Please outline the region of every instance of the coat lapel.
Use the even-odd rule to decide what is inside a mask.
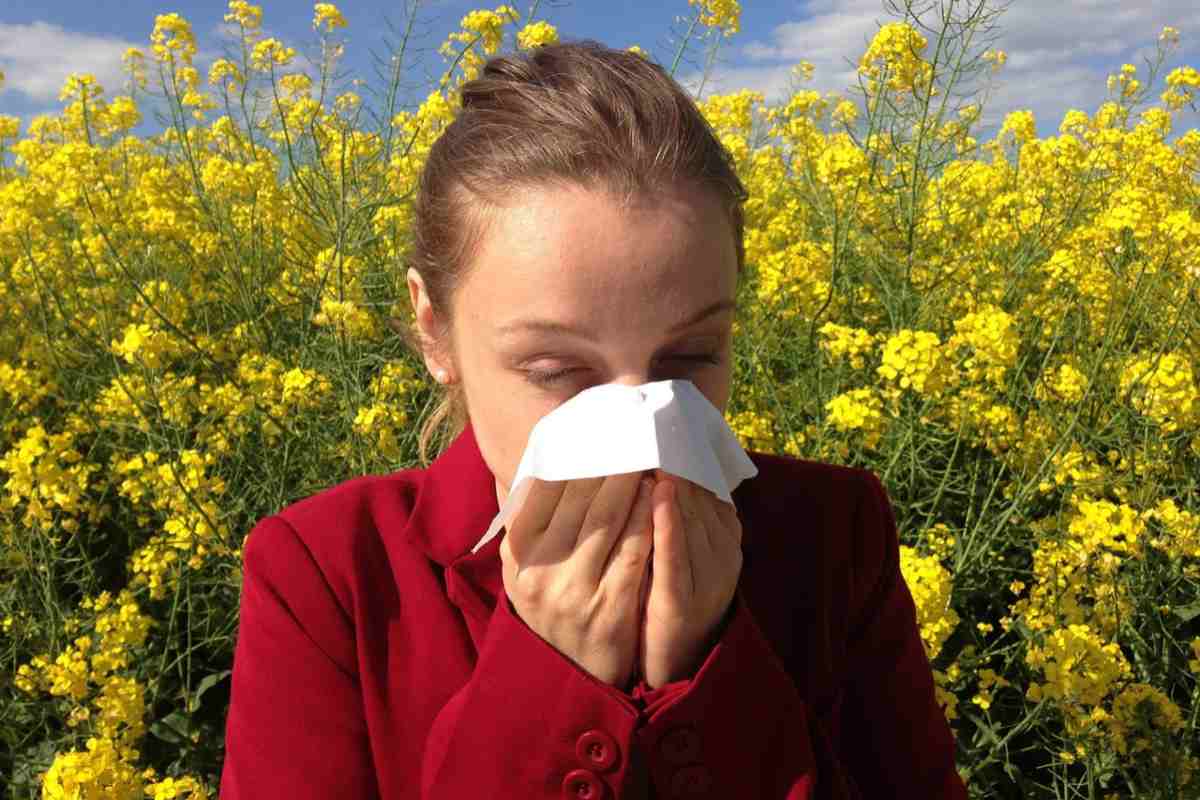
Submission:
[[[495,479],[482,456],[469,421],[461,433],[428,467],[420,472],[423,476],[406,528],[407,539],[443,568],[448,598],[461,610],[477,650],[482,644],[484,632],[503,586],[499,550],[503,532],[474,554],[469,550],[483,535],[499,510],[496,496]]]

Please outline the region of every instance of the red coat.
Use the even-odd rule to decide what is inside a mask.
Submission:
[[[820,798],[962,800],[968,796],[955,767],[955,739],[935,699],[931,670],[920,640],[913,601],[899,569],[897,532],[882,483],[869,471],[749,451],[759,473],[731,493],[743,525],[743,564],[733,610],[718,642],[694,676],[650,692],[643,682],[630,693],[594,679],[517,618],[503,590],[498,535],[474,555],[469,552],[498,512],[494,481],[469,426],[430,466],[350,479],[262,519],[248,535],[220,796],[224,800],[526,798]]]

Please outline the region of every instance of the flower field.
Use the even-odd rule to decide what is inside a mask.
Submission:
[[[1031,112],[1012,108],[991,141],[974,138],[984,108],[963,91],[1004,70],[1005,54],[970,44],[972,18],[932,38],[910,17],[888,21],[858,59],[860,87],[841,97],[806,89],[813,65],[799,63],[791,97],[775,105],[749,90],[697,100],[735,160],[749,195],[729,422],[749,449],[871,468],[888,487],[901,533],[902,561],[943,705],[959,742],[958,765],[974,797],[1200,798],[1200,130],[1175,130],[1183,109],[1196,108],[1200,71],[1160,67],[1178,47],[1179,31],[1163,28],[1153,64],[1115,65],[1103,106],[1066,113],[1055,135],[1039,139]],[[414,350],[404,267],[412,195],[428,148],[456,113],[457,91],[507,39],[523,50],[556,40],[554,25],[508,6],[471,12],[439,49],[444,73],[417,108],[403,108],[397,92],[412,48],[405,33],[380,87],[336,79],[345,19],[333,4],[314,6],[315,66],[265,32],[259,7],[230,0],[231,54],[200,74],[192,28],[178,13],[157,16],[147,48],[126,53],[127,85],[102,88],[91,75],[73,75],[62,89],[60,115],[0,120],[0,784],[11,798],[216,798],[236,630],[243,539],[258,518],[347,478],[427,464],[426,433],[444,443],[455,431],[429,425],[444,398]],[[712,51],[740,27],[736,0],[679,0],[692,22],[679,48]],[[133,134],[151,108],[164,115],[161,133]]]

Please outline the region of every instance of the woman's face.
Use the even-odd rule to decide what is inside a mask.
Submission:
[[[638,384],[667,379],[689,379],[722,414],[727,406],[731,375],[731,344],[738,265],[732,229],[713,191],[676,187],[621,209],[607,193],[574,187],[525,192],[491,221],[468,277],[453,300],[453,363],[425,354],[430,370],[445,369],[462,384],[471,423],[483,458],[496,478],[498,504],[502,506],[532,430],[537,421],[582,390],[604,383]],[[411,269],[407,277],[418,324],[427,336],[433,336],[435,319],[419,275]],[[537,327],[543,323],[561,326],[555,329]]]

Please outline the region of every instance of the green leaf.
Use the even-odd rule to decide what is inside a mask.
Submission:
[[[1173,607],[1171,611],[1185,623],[1200,615],[1200,601],[1186,606]]]
[[[181,711],[174,711],[152,724],[149,728],[150,733],[163,740],[173,744],[182,744],[188,740],[190,722],[187,716]]]
[[[199,709],[203,694],[219,682],[232,673],[232,670],[225,670],[218,673],[214,673],[206,676],[199,682],[192,700],[189,707],[193,712]]]

